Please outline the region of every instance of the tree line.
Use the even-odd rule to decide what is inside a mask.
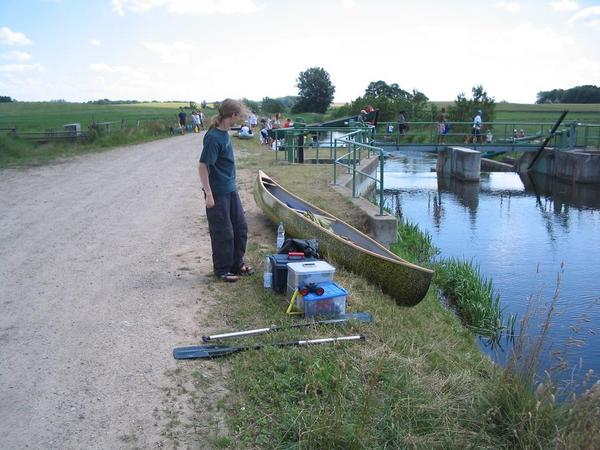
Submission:
[[[551,103],[573,103],[577,104],[600,103],[600,87],[593,85],[582,85],[567,89],[555,89],[548,91],[541,91],[537,93],[537,97],[536,104]]]

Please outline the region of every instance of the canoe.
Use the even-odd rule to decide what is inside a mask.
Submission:
[[[286,190],[263,172],[259,171],[254,191],[255,201],[274,224],[284,223],[286,235],[297,238],[316,238],[319,243],[319,251],[323,257],[334,262],[359,275],[381,288],[383,292],[394,298],[399,305],[413,306],[420,302],[427,293],[433,274],[432,270],[405,261],[365,234],[327,212],[318,208]],[[331,230],[322,227],[305,216],[302,211],[308,211],[315,215],[321,216],[331,223]]]

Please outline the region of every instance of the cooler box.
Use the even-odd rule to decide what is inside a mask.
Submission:
[[[333,281],[333,276],[336,269],[325,261],[303,261],[301,262],[295,262],[288,264],[287,283],[287,296],[290,301],[294,292],[298,287],[305,286],[312,283],[316,284],[329,281]]]
[[[276,292],[281,293],[285,293],[286,289],[286,282],[288,278],[288,263],[299,263],[317,260],[313,257],[297,256],[290,256],[287,254],[274,254],[269,256],[272,270],[272,289]]]
[[[336,317],[345,314],[347,295],[347,291],[333,282],[325,282],[317,284],[324,289],[323,295],[319,296],[315,293],[309,293],[305,296],[298,295],[296,298],[296,303],[301,311],[303,309],[305,317],[317,316]],[[301,299],[301,305],[297,304],[299,299]]]

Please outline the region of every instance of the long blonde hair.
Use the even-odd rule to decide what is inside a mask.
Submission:
[[[228,98],[221,102],[218,108],[218,114],[213,117],[210,128],[214,128],[219,126],[223,119],[230,117],[237,113],[241,115],[248,115],[248,111],[245,105],[241,102],[233,99]]]

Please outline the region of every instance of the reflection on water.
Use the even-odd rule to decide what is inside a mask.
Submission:
[[[575,368],[575,376],[588,367],[600,374],[600,333],[593,334],[600,324],[600,188],[591,186],[570,184],[540,176],[520,176],[514,173],[483,173],[480,182],[463,182],[450,178],[438,178],[431,168],[435,167],[435,155],[413,154],[387,160],[384,176],[387,206],[431,234],[434,244],[441,249],[442,257],[461,257],[479,264],[482,274],[493,279],[495,288],[500,292],[505,314],[515,313],[521,318],[525,313],[530,296],[542,296],[547,302],[551,299],[557,284],[557,275],[561,273],[560,288],[556,322],[550,331],[549,344],[542,362],[547,369],[555,363],[551,355],[559,346],[566,354],[566,363]],[[506,355],[496,353],[493,357],[502,362]],[[534,317],[533,323],[539,325],[540,317]],[[583,339],[587,345],[581,347],[578,339]]]

